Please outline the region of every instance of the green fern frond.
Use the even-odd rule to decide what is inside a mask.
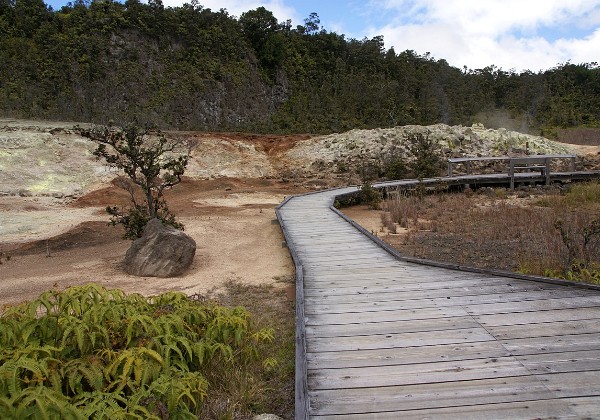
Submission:
[[[137,314],[130,317],[127,321],[127,328],[125,333],[126,339],[126,346],[129,346],[133,340],[137,338],[142,336],[151,337],[155,335],[158,329],[156,323],[154,319],[148,315],[142,314]]]
[[[198,407],[207,395],[208,387],[208,383],[204,377],[198,372],[179,372],[171,369],[166,372],[158,378],[148,389],[149,393],[153,395],[165,403],[168,409],[169,413],[184,412],[190,412],[188,407]]]
[[[13,405],[11,400],[5,397],[1,396],[0,397],[0,418],[5,419],[12,419],[16,418],[16,411]]]
[[[122,389],[126,386],[129,386],[130,382],[135,385],[137,378],[148,378],[152,376],[152,373],[156,372],[163,367],[164,363],[163,359],[160,354],[153,350],[147,348],[135,347],[137,348],[125,349],[105,368],[105,377],[111,380],[110,388],[114,389],[115,385],[118,389]],[[141,363],[144,369],[149,371],[147,374],[135,372],[133,367],[138,365]],[[129,380],[133,374],[133,381]],[[136,363],[138,359],[140,362]]]
[[[21,393],[13,402],[16,418],[56,419],[73,419],[82,420],[86,418],[82,412],[75,407],[61,394],[49,388],[40,386],[28,388]]]
[[[86,391],[86,384],[87,386],[87,390],[96,391],[102,390],[104,386],[104,377],[103,372],[100,366],[92,362],[90,358],[82,359],[79,358],[68,361],[62,366],[61,371],[62,381],[66,384],[69,395],[76,395]]]
[[[30,345],[16,349],[12,353],[12,358],[17,359],[22,357],[29,358],[35,360],[39,360],[44,359],[47,361],[56,360],[54,361],[60,362],[56,358],[61,351],[61,348],[49,345],[45,345],[41,346],[37,345]]]
[[[265,328],[258,331],[252,335],[252,338],[257,342],[272,342],[274,339],[274,332],[273,328]]]
[[[31,385],[35,386],[44,382],[48,375],[47,368],[44,361],[40,361],[26,357],[22,357],[6,361],[0,368],[0,389],[6,390],[9,396],[13,397],[17,395],[24,389]]]
[[[183,304],[187,304],[189,301],[188,297],[184,293],[178,292],[169,291],[161,294],[150,299],[150,302],[153,306],[158,307],[169,305],[178,306]]]
[[[129,401],[124,397],[116,393],[98,392],[84,393],[75,398],[73,404],[83,412],[88,419],[108,419],[113,420],[129,418],[136,418],[136,416],[127,416],[127,406]],[[152,418],[150,415],[148,418]]]
[[[156,319],[157,330],[158,330],[160,334],[168,335],[177,334],[181,335],[185,334],[186,330],[186,325],[184,320],[179,316],[175,314],[163,314]]]
[[[0,348],[3,348],[15,346],[20,342],[19,337],[20,323],[15,319],[9,318],[5,318],[3,315],[0,319]]]

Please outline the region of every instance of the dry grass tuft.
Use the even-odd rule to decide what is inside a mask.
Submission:
[[[274,341],[263,346],[261,353],[267,356],[266,364],[254,360],[236,371],[229,370],[220,382],[227,386],[219,391],[210,394],[204,403],[201,418],[227,419],[242,418],[251,418],[253,414],[266,413],[276,414],[283,418],[293,418],[294,414],[295,321],[295,310],[294,301],[286,292],[286,287],[294,287],[294,278],[277,278],[284,288],[271,285],[251,286],[233,280],[225,284],[225,292],[212,296],[219,304],[230,307],[242,306],[252,314],[253,321],[257,328],[271,328],[274,332]]]

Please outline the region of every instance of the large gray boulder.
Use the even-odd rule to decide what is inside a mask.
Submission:
[[[172,227],[166,226],[158,219],[152,219],[145,227],[143,236],[133,242],[126,254],[124,262],[125,270],[128,274],[137,276],[166,277],[172,277],[177,276],[185,272],[191,264],[195,255],[196,245],[195,241],[183,232]]]

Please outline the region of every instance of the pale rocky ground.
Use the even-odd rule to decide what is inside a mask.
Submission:
[[[325,136],[264,136],[233,134],[167,133],[171,137],[184,137],[196,143],[187,173],[188,181],[175,188],[168,200],[198,245],[195,262],[188,274],[172,279],[136,278],[123,273],[120,263],[130,242],[118,239],[117,228],[105,227],[107,216],[102,209],[119,195],[109,182],[117,175],[92,156],[94,145],[74,132],[72,123],[62,123],[0,119],[0,251],[5,253],[0,266],[0,304],[35,298],[41,291],[94,281],[109,287],[118,287],[130,292],[154,294],[167,290],[178,290],[188,293],[202,293],[221,286],[227,279],[256,284],[283,284],[279,280],[293,276],[293,265],[287,251],[281,244],[283,239],[279,227],[273,223],[275,206],[287,195],[324,187],[360,183],[359,168],[366,163],[378,163],[392,152],[410,159],[405,146],[406,135],[417,131],[426,132],[439,143],[446,156],[465,156],[517,154],[523,152],[527,142],[530,153],[597,153],[599,149],[581,146],[577,149],[542,138],[504,130],[489,130],[482,127],[412,126],[373,130],[358,130]],[[76,231],[81,223],[95,221],[101,237],[91,245],[84,243],[91,233],[73,233],[75,246],[44,249],[44,241]],[[24,252],[18,248],[33,241],[39,241],[34,251]]]

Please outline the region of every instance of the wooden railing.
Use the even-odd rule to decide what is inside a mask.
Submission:
[[[576,155],[531,155],[515,157],[505,156],[452,158],[448,159],[448,177],[453,177],[455,165],[464,164],[467,175],[472,175],[473,163],[484,164],[490,162],[506,162],[505,168],[510,178],[510,188],[514,190],[515,173],[526,171],[528,172],[535,171],[539,171],[541,177],[543,177],[546,184],[550,184],[551,174],[552,169],[551,165],[554,160],[565,160],[569,161],[570,170],[575,172],[575,163]]]

